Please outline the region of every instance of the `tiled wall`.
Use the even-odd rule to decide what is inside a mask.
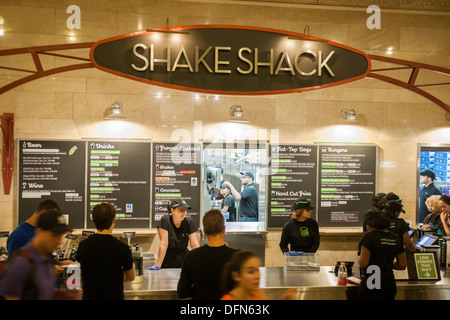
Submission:
[[[450,143],[450,122],[446,121],[444,110],[415,93],[369,78],[344,85],[304,93],[254,97],[198,95],[149,85],[114,76],[95,69],[87,69],[54,75],[25,84],[0,96],[0,113],[11,112],[15,114],[15,138],[56,139],[109,138],[171,140],[176,129],[187,129],[193,135],[194,121],[201,121],[203,138],[210,139],[217,130],[227,129],[236,136],[249,128],[256,134],[260,128],[268,131],[278,128],[280,143],[346,142],[373,143],[379,145],[379,165],[377,191],[395,192],[403,198],[406,211],[405,218],[415,224],[417,169],[417,143]],[[229,24],[265,27],[301,32],[309,25],[311,35],[328,39],[356,48],[369,54],[388,55],[387,49],[392,47],[390,57],[415,61],[450,68],[450,17],[448,13],[392,10],[381,10],[381,30],[370,30],[365,26],[368,15],[364,8],[325,8],[310,6],[239,2],[153,1],[90,0],[76,1],[31,0],[9,1],[0,3],[0,50],[32,46],[79,42],[91,42],[118,35],[148,28],[165,27],[167,17],[170,25],[209,24]],[[353,235],[336,240],[335,236],[324,235],[321,249],[327,262],[354,256],[358,237]],[[0,183],[0,230],[12,230],[15,223],[17,176],[10,195],[5,195]],[[115,101],[121,101],[129,121],[121,126],[113,125],[102,120],[105,109]],[[269,232],[266,247],[266,266],[279,265],[281,254],[278,247],[280,232]],[[245,114],[252,121],[248,126],[225,123],[229,107],[235,104],[243,105]],[[73,31],[66,27],[66,8],[74,3],[81,8],[81,29]],[[21,68],[34,68],[31,57],[24,56],[0,57],[0,65]],[[356,126],[343,126],[339,114],[343,107],[356,109],[360,123]],[[25,74],[14,71],[0,69],[0,87]],[[449,86],[439,86],[426,89],[447,103],[450,101]],[[64,59],[44,55],[41,59],[45,68],[64,65]],[[419,83],[425,83],[439,79],[449,80],[447,76],[424,73]],[[157,252],[158,239],[148,238],[143,240],[148,251]],[[410,74],[406,71],[393,71],[395,75],[405,80]],[[73,51],[81,56],[88,57],[88,49]],[[388,64],[374,62],[374,67],[388,67]],[[343,246],[342,239],[350,239],[350,243]]]

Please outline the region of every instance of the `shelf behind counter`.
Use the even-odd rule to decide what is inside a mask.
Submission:
[[[271,300],[279,300],[284,292],[288,289],[293,287],[297,288],[297,300],[347,300],[347,289],[352,290],[356,290],[356,286],[351,285],[343,286],[337,284],[337,278],[334,274],[334,266],[321,266],[319,271],[287,271],[282,267],[262,267],[260,286]],[[162,269],[156,271],[144,270],[144,275],[132,282],[126,282],[124,287],[126,300],[179,300],[176,289],[181,269]],[[441,281],[397,281],[397,300],[450,300],[450,269],[441,270]]]

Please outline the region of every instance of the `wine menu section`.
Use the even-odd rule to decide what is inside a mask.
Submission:
[[[113,204],[116,208],[116,228],[149,228],[149,222],[150,202],[149,198],[150,192],[150,163],[151,143],[141,142],[122,142],[100,141],[88,141],[88,190],[87,213],[88,211],[87,228],[95,228],[91,214],[93,207],[99,203],[106,202]]]
[[[318,210],[318,222],[321,227],[355,227],[362,226],[363,215],[367,210],[372,208],[371,203],[371,199],[375,193],[376,185],[376,177],[377,147],[373,145],[319,145],[319,178],[318,187],[319,191]]]
[[[85,142],[81,141],[42,141],[18,140],[19,154],[19,175],[18,192],[19,196],[18,207],[18,222],[21,223],[30,217],[34,212],[39,204],[46,199],[51,199],[57,202],[68,223],[71,228],[84,228],[84,222],[85,190],[85,163],[86,153]]]

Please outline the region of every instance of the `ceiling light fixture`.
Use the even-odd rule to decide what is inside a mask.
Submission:
[[[129,120],[122,114],[123,108],[122,103],[117,101],[112,103],[111,107],[107,108],[105,111],[105,115],[104,119],[107,120]]]
[[[356,113],[354,109],[343,108],[342,110],[341,108],[340,114],[341,118],[346,120],[347,121],[352,122],[356,121]]]
[[[244,123],[248,123],[249,121],[244,118],[243,115],[243,108],[239,105],[232,105],[229,110],[230,116],[228,120],[226,121],[233,122]]]

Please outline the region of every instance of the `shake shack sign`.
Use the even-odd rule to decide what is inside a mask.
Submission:
[[[190,91],[222,94],[255,95],[297,92],[337,85],[363,78],[370,72],[370,58],[363,52],[333,42],[286,31],[253,27],[212,25],[172,27],[167,33],[162,29],[132,33],[96,42],[91,49],[90,55],[92,63],[101,70],[132,79],[160,86]]]

